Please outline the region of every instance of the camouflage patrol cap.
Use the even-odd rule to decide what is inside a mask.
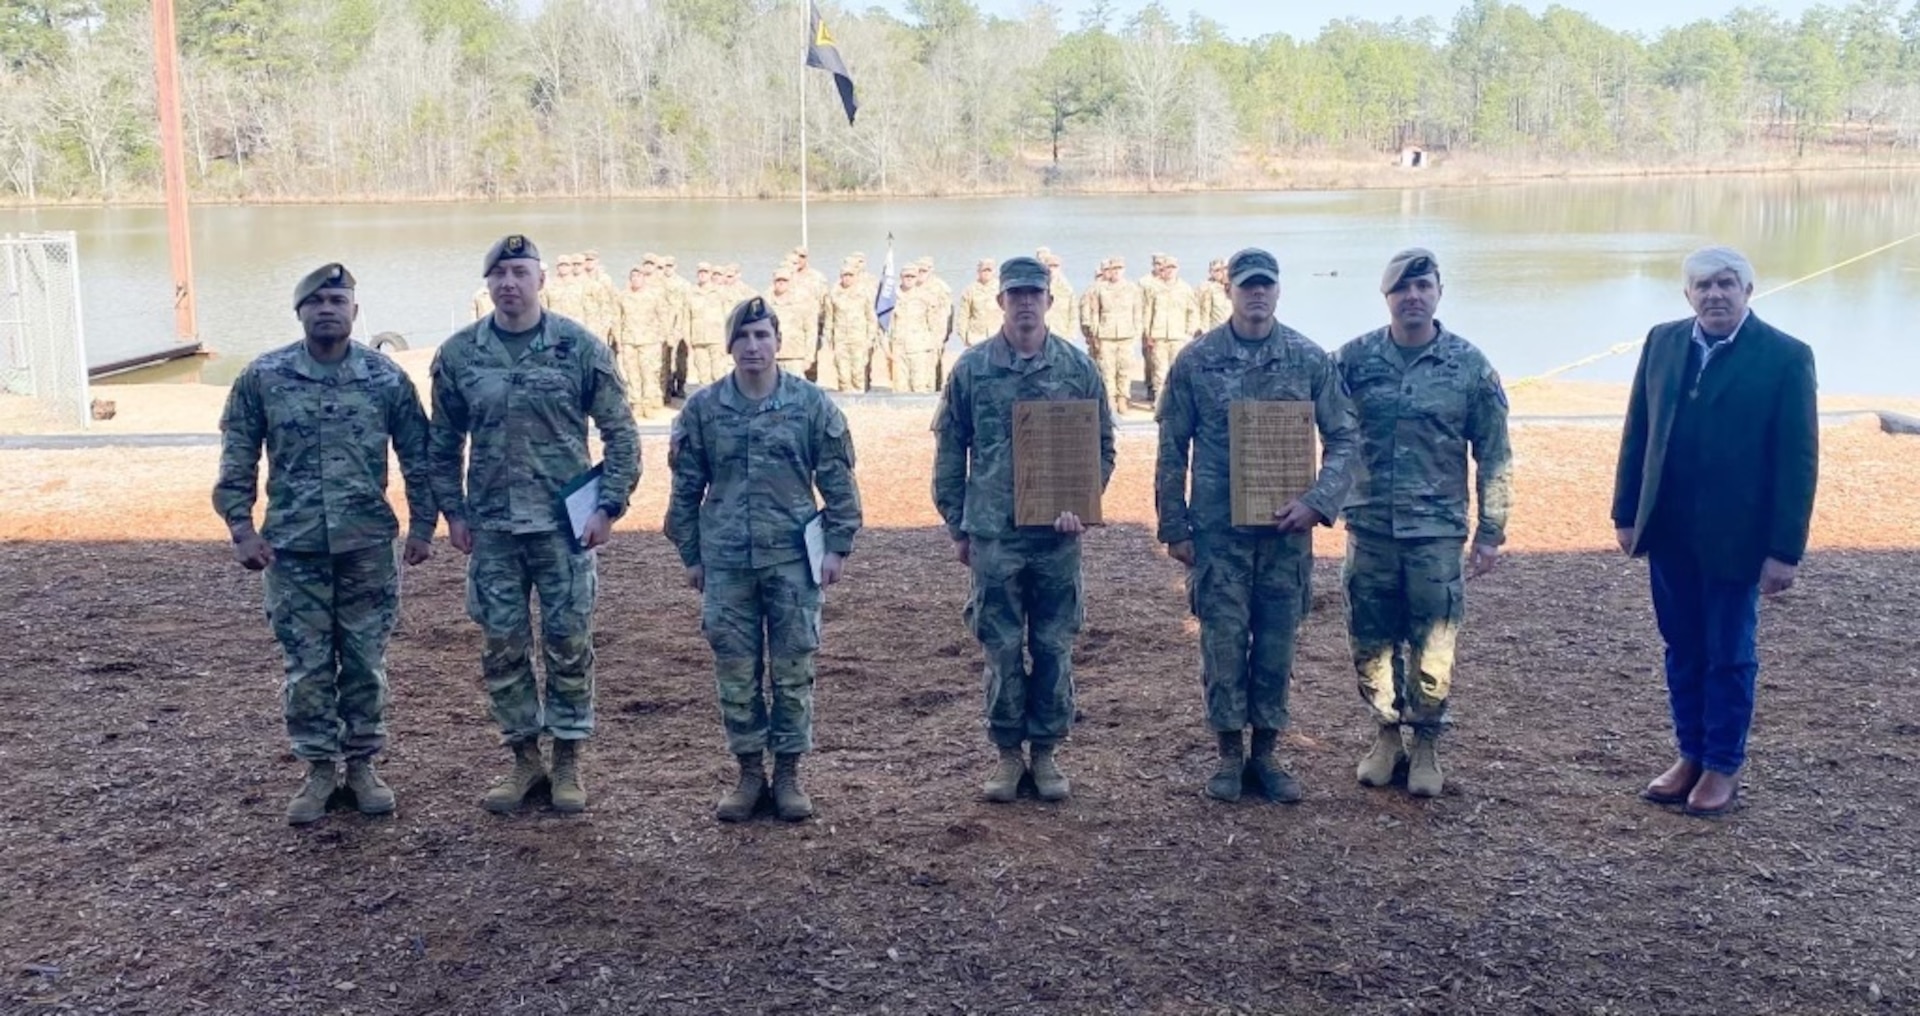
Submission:
[[[728,350],[739,337],[740,330],[749,324],[765,320],[771,322],[776,338],[781,333],[777,315],[768,303],[761,297],[755,296],[737,303],[729,314],[726,325],[727,346]]]
[[[483,278],[500,262],[506,260],[528,259],[538,262],[542,258],[537,247],[532,240],[522,234],[510,234],[495,242],[489,249],[483,261]]]
[[[1170,254],[1163,255],[1157,263],[1161,266],[1175,268],[1179,268],[1179,262],[1176,256]]]
[[[583,252],[583,258],[591,260],[599,260],[599,252],[595,249],[589,249]]]
[[[330,263],[312,271],[302,278],[294,287],[293,306],[296,311],[311,297],[320,290],[330,288],[355,289],[356,285],[353,275],[340,263]]]
[[[791,269],[783,265],[775,270],[772,277],[776,281],[784,280],[791,281],[793,277],[793,273]]]
[[[1228,270],[1231,283],[1239,287],[1256,278],[1264,278],[1271,282],[1278,283],[1280,276],[1279,268],[1273,255],[1263,249],[1249,248],[1235,253],[1228,261]]]
[[[666,268],[671,269],[677,266],[677,259],[671,255],[662,255],[659,260],[659,266]]]
[[[1168,255],[1161,252],[1155,252],[1150,255],[1150,263],[1155,266],[1162,264],[1168,259]]]
[[[662,258],[653,252],[644,252],[641,260],[641,264],[651,264],[658,266],[662,264]]]
[[[1209,271],[1224,270],[1227,266],[1227,260],[1220,258],[1213,258],[1209,264]]]
[[[1003,262],[999,267],[1000,284],[999,291],[1003,294],[1011,290],[1025,288],[1046,290],[1050,288],[1051,274],[1046,265],[1036,258],[1014,257]]]
[[[1047,258],[1053,256],[1049,247],[1042,246],[1037,248],[1033,256],[1035,259],[1044,263]]]
[[[850,275],[857,274],[859,269],[859,263],[851,258],[843,260],[839,271],[843,275]]]
[[[1122,257],[1112,257],[1108,263],[1111,268],[1123,270],[1126,266],[1126,260]]]
[[[808,246],[804,245],[796,245],[790,252],[791,255],[798,258],[804,258],[809,256]]]
[[[1382,294],[1389,294],[1409,280],[1432,275],[1437,283],[1440,277],[1440,271],[1436,256],[1426,249],[1417,247],[1405,249],[1395,254],[1389,262],[1383,274],[1381,285]]]
[[[703,272],[710,272],[714,269],[711,263],[704,261],[699,261],[696,266],[696,271]]]
[[[976,265],[976,270],[983,269],[992,270],[996,268],[995,262],[988,258],[981,258]]]

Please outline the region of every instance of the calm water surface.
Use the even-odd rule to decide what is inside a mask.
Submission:
[[[1209,259],[1252,244],[1275,251],[1283,267],[1282,319],[1330,348],[1385,321],[1377,277],[1392,250],[1417,243],[1437,251],[1447,284],[1440,319],[1484,348],[1507,378],[1525,377],[1643,334],[1652,323],[1687,315],[1677,272],[1684,253],[1707,242],[1726,242],[1746,250],[1760,272],[1757,292],[1786,283],[1920,230],[1920,173],[1851,173],[1796,176],[1550,183],[1449,190],[815,202],[810,221],[815,266],[830,274],[844,253],[864,250],[877,273],[891,233],[901,259],[930,255],[956,290],[969,281],[974,260],[1054,248],[1078,290],[1100,257],[1125,256],[1130,278],[1145,274],[1149,252],[1166,250],[1181,258],[1183,278],[1198,281]],[[288,302],[293,281],[320,263],[343,260],[360,280],[363,334],[398,330],[418,349],[441,341],[465,315],[485,248],[504,232],[527,232],[549,256],[594,247],[617,278],[647,250],[676,254],[684,277],[698,260],[741,262],[750,284],[765,285],[780,254],[800,239],[797,203],[732,201],[585,201],[440,205],[201,207],[193,212],[202,337],[220,356],[205,374],[224,381],[251,355],[299,336]],[[1904,335],[1920,306],[1920,239],[1760,300],[1755,312],[1815,346],[1825,391],[1920,395],[1920,354]],[[169,283],[163,213],[159,208],[58,209],[0,212],[0,230],[72,230],[78,232],[89,358],[100,363],[155,348],[170,340]],[[1626,380],[1634,358],[1621,355],[1569,375],[1586,380]]]

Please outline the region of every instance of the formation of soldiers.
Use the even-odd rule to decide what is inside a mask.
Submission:
[[[1046,527],[1015,524],[1014,406],[1039,399],[1096,403],[1102,485],[1116,464],[1110,382],[1136,337],[1156,370],[1158,539],[1188,570],[1189,605],[1200,624],[1200,670],[1220,764],[1204,787],[1213,798],[1299,801],[1300,783],[1275,756],[1288,711],[1294,639],[1310,603],[1311,530],[1344,517],[1351,535],[1345,575],[1355,675],[1378,736],[1355,772],[1362,784],[1387,786],[1404,765],[1413,795],[1442,792],[1436,742],[1446,723],[1454,639],[1464,615],[1464,577],[1493,568],[1505,534],[1510,495],[1505,392],[1485,356],[1434,318],[1441,293],[1439,260],[1421,248],[1396,253],[1382,276],[1388,324],[1329,353],[1275,319],[1281,269],[1270,253],[1249,248],[1218,265],[1228,316],[1192,337],[1215,307],[1178,280],[1178,263],[1161,256],[1150,282],[1128,282],[1114,258],[1078,303],[1048,253],[982,264],[957,302],[919,261],[904,276],[889,370],[919,386],[943,371],[934,323],[950,313],[967,345],[948,365],[936,420],[932,497],[973,586],[963,617],[985,652],[985,731],[1000,756],[982,791],[990,802],[1014,801],[1027,780],[1045,801],[1071,796],[1058,755],[1073,721],[1072,645],[1082,622],[1081,519],[1065,511]],[[593,258],[562,257],[550,282],[533,241],[517,234],[496,242],[482,261],[491,312],[445,340],[432,362],[430,417],[406,375],[388,357],[351,341],[355,280],[342,264],[325,265],[296,284],[292,304],[307,337],[252,362],[232,388],[214,499],[244,567],[265,571],[269,618],[285,653],[285,725],[308,776],[286,811],[295,825],[319,820],[341,777],[365,813],[392,811],[395,797],[372,765],[385,740],[385,648],[398,610],[393,551],[398,521],[385,496],[388,448],[399,457],[410,513],[404,561],[427,561],[437,519],[468,562],[467,613],[485,635],[480,668],[512,767],[481,799],[489,811],[514,812],[543,784],[558,811],[585,809],[582,749],[595,730],[593,625],[598,559],[642,474],[631,403],[669,353],[647,329],[700,317],[717,296],[671,297],[672,259],[649,255],[611,301]],[[860,377],[865,340],[818,356],[823,321],[869,338],[876,328],[869,281],[852,258],[823,298],[799,250],[775,275],[770,294],[735,300],[708,340],[687,335],[689,397],[669,438],[671,489],[665,529],[702,598],[701,627],[713,650],[719,711],[740,782],[715,808],[721,821],[744,821],[766,804],[784,820],[812,815],[799,764],[810,748],[821,589],[840,580],[862,523],[853,437],[843,414],[797,363]],[[1315,482],[1258,526],[1233,524],[1230,407],[1249,400],[1310,404],[1323,454]],[[732,266],[701,266],[699,290],[739,295]],[[268,457],[266,526],[254,529],[258,458]],[[1090,356],[1059,331],[1062,307],[1093,341]],[[602,462],[589,460],[588,423],[600,433]],[[530,601],[541,600],[538,643]]]
[[[937,274],[932,258],[918,258],[901,269],[892,309],[884,326],[878,311],[882,281],[869,272],[864,253],[849,254],[833,281],[811,266],[807,248],[795,247],[779,262],[764,293],[741,281],[741,265],[699,262],[691,282],[679,276],[675,257],[647,252],[619,283],[600,266],[598,251],[560,255],[541,298],[543,307],[574,320],[613,349],[639,415],[652,418],[672,400],[725,375],[729,368],[723,327],[727,312],[746,298],[763,295],[784,323],[780,366],[833,391],[866,391],[877,386],[905,394],[940,391],[958,353],[993,336],[1001,325],[996,266],[989,258],[977,262],[974,280],[958,293]],[[1115,412],[1129,412],[1132,378],[1144,364],[1147,401],[1155,404],[1169,366],[1185,344],[1228,319],[1225,261],[1217,258],[1198,287],[1182,279],[1176,257],[1153,253],[1151,272],[1137,280],[1126,279],[1124,258],[1103,259],[1086,290],[1077,296],[1058,257],[1043,246],[1034,257],[1049,269],[1053,304],[1045,320],[1057,335],[1080,337],[1106,380]],[[474,320],[491,315],[493,306],[484,287],[473,298]]]

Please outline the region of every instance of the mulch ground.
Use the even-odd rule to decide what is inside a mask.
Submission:
[[[207,503],[211,449],[0,453],[0,803],[0,1012],[211,1013],[1209,1012],[1820,1013],[1920,1010],[1920,780],[1920,664],[1915,664],[1920,444],[1852,426],[1829,429],[1816,541],[1797,588],[1762,608],[1762,688],[1742,811],[1719,821],[1691,819],[1635,796],[1671,757],[1644,567],[1607,551],[1612,432],[1521,429],[1515,538],[1499,571],[1473,584],[1456,685],[1446,796],[1429,802],[1356,785],[1351,768],[1370,738],[1345,655],[1338,530],[1323,533],[1284,753],[1309,790],[1301,805],[1216,804],[1200,793],[1212,762],[1180,572],[1152,543],[1149,436],[1126,437],[1104,528],[1087,538],[1087,624],[1075,654],[1081,718],[1062,757],[1075,785],[1070,803],[988,806],[976,795],[992,758],[980,724],[980,654],[958,618],[966,581],[928,507],[925,415],[856,415],[870,530],[826,608],[815,753],[805,770],[820,816],[807,823],[715,824],[710,807],[731,782],[694,595],[660,535],[665,455],[650,439],[641,497],[600,564],[598,734],[587,760],[590,811],[491,816],[476,801],[505,766],[478,681],[479,633],[463,616],[461,563],[448,547],[410,574],[391,655],[393,740],[383,766],[401,807],[385,820],[340,810],[305,830],[282,824],[299,772],[278,726],[278,652],[261,615],[260,579],[233,566]]]

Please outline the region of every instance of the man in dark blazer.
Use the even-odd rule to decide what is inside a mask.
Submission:
[[[1665,668],[1679,759],[1642,794],[1656,803],[1683,805],[1690,815],[1719,815],[1734,808],[1754,704],[1758,597],[1789,589],[1806,546],[1816,486],[1818,449],[1814,359],[1809,346],[1753,317],[1747,308],[1754,284],[1751,264],[1730,247],[1697,250],[1684,262],[1685,292],[1696,316],[1653,327],[1646,340],[1634,380],[1617,468],[1612,514],[1622,551],[1649,557],[1653,607],[1665,645]]]

